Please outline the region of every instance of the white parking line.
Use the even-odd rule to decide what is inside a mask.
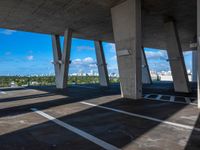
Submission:
[[[53,122],[73,132],[90,141],[94,143],[107,150],[120,150],[120,149],[100,139],[95,137],[94,136],[87,133],[77,128],[70,125],[55,118],[49,115],[48,114],[41,111],[35,108],[31,108],[31,110]]]
[[[170,96],[170,101],[173,102],[175,101],[175,96]]]
[[[78,87],[90,89],[98,89],[95,87],[93,87],[81,85],[72,85],[72,87]]]
[[[160,100],[160,99],[162,96],[163,95],[158,95],[156,98],[156,100]]]
[[[8,94],[5,92],[0,90],[0,94]]]
[[[151,94],[147,94],[143,97],[147,99],[150,95]]]
[[[191,101],[189,97],[185,97],[185,100],[187,103],[191,103]]]
[[[157,98],[149,98],[150,95],[157,95],[155,94],[146,94],[143,98],[147,99],[148,100],[157,101],[157,100],[165,102],[173,103],[182,104],[188,104],[192,105],[197,106],[197,104],[192,102],[191,101],[186,98],[188,97],[184,97],[186,101],[186,102],[175,101],[175,96],[169,95],[163,95],[160,97],[161,96],[157,96]],[[170,98],[170,100],[158,99],[161,98],[163,96],[169,96]],[[191,98],[193,98],[192,96]]]
[[[200,128],[198,128],[191,126],[178,123],[171,122],[155,118],[142,115],[128,112],[121,110],[107,107],[94,104],[86,102],[81,102],[79,103],[87,105],[100,108],[112,111],[123,114],[128,115],[134,117],[140,118],[153,121],[165,124],[172,126],[178,127],[182,128],[196,131],[200,132]]]

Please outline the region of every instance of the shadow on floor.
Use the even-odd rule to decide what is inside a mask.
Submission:
[[[63,116],[58,119],[78,128],[103,140],[120,148],[122,148],[126,146],[153,129],[161,123],[133,117],[131,117],[107,110],[99,109],[101,108],[92,107],[75,113]],[[33,150],[44,149],[42,150],[51,149],[90,149],[96,149],[96,146],[83,139],[71,132],[61,128],[49,121],[35,125],[9,133],[0,136],[0,150],[13,150],[26,149]],[[40,110],[49,109],[49,108],[53,109],[57,106],[67,105],[68,104],[89,100],[109,95],[120,94],[115,90],[107,91],[95,89],[93,90],[72,87],[67,90],[59,91],[52,89],[37,89],[40,90],[47,91],[54,94],[69,96],[66,98],[56,99],[49,101],[35,103],[3,109],[0,110],[0,117],[11,116],[31,112],[29,108],[36,108]],[[164,120],[166,120],[187,106],[187,105],[176,104],[161,102],[151,102],[144,100],[114,99],[116,100],[101,105],[104,106],[126,111],[158,118]],[[199,142],[198,138],[200,138],[199,133],[193,132],[187,146],[187,149],[192,149],[199,146]],[[198,119],[197,125],[199,125],[199,121]]]

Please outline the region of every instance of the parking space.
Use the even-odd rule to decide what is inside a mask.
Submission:
[[[72,149],[107,149],[111,150],[116,149],[125,149],[129,150],[136,149],[174,149],[178,150],[185,149],[199,149],[200,129],[200,124],[199,111],[195,105],[175,103],[170,103],[167,101],[152,101],[144,99],[136,100],[122,99],[118,88],[112,87],[109,89],[96,88],[92,89],[81,87],[74,87],[74,86],[62,91],[58,91],[52,87],[46,87],[26,89],[3,90],[8,94],[0,98],[0,150],[8,149],[12,150],[25,149],[57,149],[61,150]]]

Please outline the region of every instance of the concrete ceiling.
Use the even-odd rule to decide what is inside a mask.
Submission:
[[[96,40],[101,40],[109,42],[113,42],[112,22],[111,19],[110,8],[124,1],[125,0],[0,0],[0,27],[4,28],[27,31],[50,34],[58,34],[62,35],[65,29],[69,27],[73,29],[74,31],[73,37]],[[156,48],[165,49],[165,34],[163,25],[165,17],[168,16],[173,17],[176,22],[182,45],[183,50],[189,50],[189,43],[193,40],[196,35],[196,10],[197,12],[196,3],[197,0],[142,0],[142,12],[143,34],[143,42],[145,47],[149,47]]]

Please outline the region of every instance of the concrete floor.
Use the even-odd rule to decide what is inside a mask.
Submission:
[[[0,94],[0,150],[77,150],[83,150],[114,149],[114,148],[130,150],[181,150],[185,149],[200,150],[200,112],[195,105],[170,103],[169,102],[145,100],[146,99],[135,100],[121,99],[120,94],[119,87],[114,85],[107,89],[87,85],[86,87],[72,86],[63,91],[58,91],[52,87],[3,89],[4,93]],[[87,137],[84,137],[82,133],[78,134],[72,129],[66,129],[54,120],[49,120],[37,112],[33,112],[30,108],[36,108],[44,113],[56,118],[63,123],[87,133]],[[96,144],[95,141],[87,140],[88,134],[100,140],[100,144]],[[102,145],[106,146],[103,149]]]

